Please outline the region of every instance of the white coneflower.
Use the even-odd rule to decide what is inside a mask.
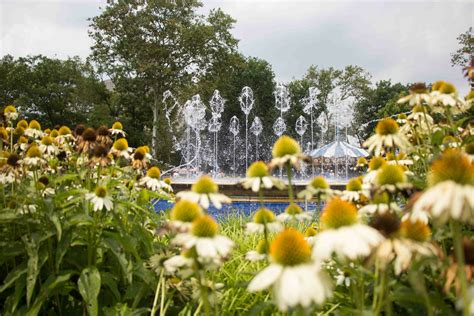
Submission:
[[[128,141],[124,138],[120,138],[114,142],[112,147],[110,151],[114,156],[119,157],[123,157],[126,159],[130,159],[130,154],[131,150],[128,145]]]
[[[147,171],[146,176],[145,176],[139,180],[139,184],[153,191],[160,191],[164,189],[169,190],[167,191],[172,191],[172,188],[165,182],[161,180],[160,181],[161,174],[161,170],[157,167],[152,167]]]
[[[19,156],[15,153],[10,153],[12,154],[9,154],[4,165],[0,168],[0,184],[4,184],[2,185],[8,184],[19,181],[22,172],[21,167],[21,163],[22,163]],[[0,165],[4,163],[3,162],[0,164]]]
[[[274,187],[280,190],[285,187],[284,183],[279,178],[273,177],[269,175],[269,168],[265,163],[261,161],[257,161],[250,165],[247,171],[247,177],[241,182],[243,187],[246,189],[250,189],[254,192],[258,192],[261,188],[270,189]]]
[[[59,151],[57,147],[55,145],[52,137],[48,135],[45,135],[41,140],[39,147],[43,154],[45,154],[48,156],[53,156],[57,155]]]
[[[91,201],[93,205],[93,210],[95,211],[99,211],[103,209],[105,206],[105,209],[109,211],[113,209],[113,203],[111,199],[107,194],[107,189],[103,186],[99,186],[93,191],[95,192],[87,193],[86,195],[86,199]]]
[[[358,202],[362,199],[368,196],[369,192],[368,191],[363,189],[362,182],[363,181],[359,178],[353,178],[348,181],[348,182],[344,191],[342,191],[341,196],[340,194],[341,199],[346,200],[352,202]]]
[[[430,98],[428,91],[425,84],[423,83],[416,83],[409,88],[409,94],[406,96],[401,98],[396,102],[400,104],[408,102],[410,106],[413,106],[421,104],[424,102],[429,102]]]
[[[184,199],[192,201],[197,203],[201,205],[204,209],[208,209],[211,202],[217,209],[221,209],[223,203],[231,203],[231,199],[225,195],[218,192],[218,186],[211,177],[206,175],[199,178],[191,187],[191,191],[182,191],[177,194],[178,199]]]
[[[409,137],[416,137],[415,133],[424,137],[427,137],[430,131],[434,129],[434,121],[432,117],[426,112],[428,111],[426,107],[421,105],[418,105],[413,108],[411,113],[407,117],[407,124],[403,125],[400,129],[400,133]]]
[[[233,241],[226,237],[218,234],[219,230],[219,226],[211,216],[205,215],[198,217],[193,221],[190,231],[187,233],[179,233],[171,242],[182,247],[187,250],[194,248],[198,259],[201,263],[214,262],[218,260],[226,258],[230,253],[234,245]]]
[[[66,126],[61,126],[58,132],[58,136],[56,138],[59,144],[63,144],[76,141],[75,140],[75,139],[70,128]]]
[[[336,278],[336,284],[337,286],[341,286],[343,285],[346,287],[350,287],[351,283],[351,280],[348,274],[340,269],[338,267],[336,271],[337,274],[335,280]]]
[[[413,160],[408,158],[406,154],[402,152],[401,152],[396,155],[396,156],[390,153],[392,155],[388,155],[387,153],[387,164],[392,165],[408,166],[413,165]]]
[[[23,164],[24,164],[30,167],[34,167],[42,165],[46,163],[46,160],[42,158],[42,154],[39,148],[35,143],[34,145],[30,146],[26,154],[26,157],[22,159]]]
[[[337,193],[331,189],[325,178],[321,176],[316,176],[318,177],[313,178],[311,182],[307,185],[305,189],[298,193],[298,197],[307,200],[311,200],[314,196],[318,199],[331,197]]]
[[[284,312],[291,308],[298,307],[307,308],[314,304],[322,305],[332,294],[332,284],[327,274],[323,271],[311,259],[311,250],[310,246],[301,233],[293,229],[287,229],[280,233],[270,245],[270,256],[271,264],[254,277],[248,286],[248,291],[255,292],[263,290],[271,287],[274,301],[280,310]]]
[[[358,216],[356,207],[352,204],[339,198],[334,198],[327,203],[320,218],[321,225],[323,229],[315,238],[313,254],[317,261],[324,261],[330,259],[334,253],[340,258],[354,260],[360,258],[364,258],[370,255],[373,249],[383,241],[384,237],[375,229],[366,225],[358,223]]]
[[[368,165],[368,170],[367,174],[363,176],[363,181],[364,185],[369,184],[373,184],[375,180],[377,173],[378,170],[387,163],[385,159],[384,158],[379,156],[374,156],[370,161]]]
[[[132,166],[134,169],[143,170],[147,169],[147,161],[146,156],[147,154],[144,148],[142,147],[137,147],[135,151],[132,156]]]
[[[436,249],[428,240],[431,235],[431,231],[427,224],[421,222],[403,221],[400,226],[399,230],[392,236],[381,243],[375,252],[375,255],[382,269],[386,269],[389,263],[393,262],[395,275],[398,275],[409,268],[411,264],[416,258],[434,256],[436,253]]]
[[[407,177],[404,170],[402,166],[398,165],[392,165],[386,164],[380,168],[377,172],[375,179],[375,185],[378,190],[394,193],[398,191],[403,191],[411,189],[413,185],[407,181]]]
[[[35,120],[31,120],[28,126],[29,127],[25,129],[24,135],[30,137],[38,139],[42,138],[44,136],[44,132],[41,130],[41,126],[39,122]]]
[[[270,163],[270,167],[273,168],[277,166],[281,168],[282,167],[287,164],[289,164],[299,169],[301,161],[302,161],[308,158],[302,152],[300,146],[297,141],[290,137],[283,134],[274,144],[272,150],[272,155],[273,157]]]
[[[267,230],[267,232],[277,232],[282,230],[283,228],[282,224],[276,220],[274,213],[270,210],[266,208],[262,207],[257,210],[254,215],[251,222],[246,224],[246,231],[249,233],[264,233],[265,227]]]
[[[456,309],[460,311],[461,312],[465,310],[467,310],[469,315],[473,316],[474,314],[474,284],[473,284],[469,286],[468,291],[468,296],[469,306],[465,307],[463,298],[459,298],[456,302]]]
[[[188,274],[190,275],[192,273],[191,268],[194,263],[194,261],[192,257],[192,251],[188,250],[184,251],[180,254],[172,257],[168,259],[163,262],[163,265],[167,273],[174,274],[179,270],[189,270],[184,272],[184,275]]]
[[[268,258],[269,246],[266,241],[263,239],[258,242],[258,243],[255,250],[254,250],[247,252],[245,256],[246,260],[253,262],[258,261],[264,260]]]
[[[13,105],[9,105],[5,107],[4,112],[5,118],[10,122],[15,121],[18,117],[18,113],[16,109]]]
[[[304,212],[302,208],[298,205],[294,203],[290,203],[286,208],[285,211],[277,216],[277,219],[282,222],[290,221],[294,220],[298,221],[302,221],[311,220],[313,217],[312,213],[308,212]]]
[[[370,203],[360,208],[358,213],[361,215],[372,215],[377,213],[379,214],[383,214],[387,212],[392,211],[399,213],[401,210],[396,202],[390,202],[390,198],[388,192],[376,192],[372,197]]]
[[[432,165],[428,178],[429,187],[415,203],[413,207],[413,212],[422,211],[426,211],[432,215],[432,217],[442,223],[452,219],[467,223],[474,224],[474,166],[466,155],[457,149],[447,149]]]
[[[119,122],[115,122],[112,126],[112,128],[108,130],[112,136],[115,136],[126,137],[126,133],[123,130],[123,125]]]
[[[433,84],[432,91],[430,94],[430,104],[433,112],[440,113],[444,113],[448,108],[452,114],[458,114],[464,112],[469,109],[469,106],[464,99],[459,96],[455,87],[455,86],[450,83],[442,81],[438,81]]]
[[[200,216],[204,215],[204,214],[200,206],[196,203],[186,200],[180,200],[175,204],[171,210],[170,215],[170,221],[169,223],[172,228],[180,232],[184,232],[188,231],[191,227],[194,220]]]
[[[305,239],[312,247],[314,244],[315,236],[316,236],[318,232],[314,224],[313,224],[306,229],[304,233]]]
[[[398,148],[404,150],[408,148],[409,144],[404,135],[400,133],[398,125],[396,121],[390,118],[385,118],[378,122],[376,129],[376,133],[364,142],[364,146],[367,147],[369,152],[373,152],[377,156],[385,152],[386,147],[387,148],[393,149]]]

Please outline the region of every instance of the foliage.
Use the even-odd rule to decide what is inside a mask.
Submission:
[[[368,89],[355,104],[355,114],[353,126],[357,136],[362,140],[367,138],[375,128],[378,119],[389,116],[395,115],[401,112],[405,112],[410,109],[405,106],[399,105],[397,102],[400,96],[408,91],[407,87],[398,82],[394,84],[389,80],[383,80],[376,83],[374,88]]]
[[[109,101],[109,93],[90,64],[82,62],[78,57],[61,60],[38,55],[39,56],[21,57],[16,59],[8,55],[0,59],[0,98],[8,104],[14,104],[21,110],[27,119],[38,119],[48,126],[53,127],[60,124],[66,124],[73,125],[81,123],[87,123],[92,118],[92,113],[106,106]],[[96,115],[94,124],[106,123],[112,120],[106,110],[99,120]]]
[[[138,314],[146,311],[152,301],[157,278],[145,265],[149,257],[162,250],[163,243],[153,234],[159,222],[159,217],[154,211],[150,201],[168,196],[147,189],[137,184],[137,177],[143,176],[143,172],[126,165],[123,157],[115,156],[111,159],[98,154],[92,154],[93,147],[100,147],[98,143],[89,144],[90,151],[77,152],[85,146],[78,136],[76,143],[72,134],[52,135],[54,142],[47,148],[41,138],[31,137],[28,142],[21,147],[11,129],[13,143],[3,140],[0,181],[1,190],[0,235],[0,273],[3,277],[0,286],[0,305],[4,315],[28,314],[33,315],[50,313],[61,314],[66,313],[96,315],[117,310],[132,309]],[[105,197],[114,207],[96,207],[96,203],[91,197],[98,197],[97,190],[102,186],[106,193]],[[36,160],[28,160],[35,146],[42,152]],[[102,159],[99,167],[96,159]]]
[[[202,5],[197,1],[179,1],[175,2],[164,0],[143,1],[135,0],[133,1],[110,3],[100,15],[92,19],[90,35],[94,42],[91,58],[97,65],[101,73],[105,73],[112,80],[119,95],[126,97],[119,102],[126,108],[128,113],[134,114],[133,124],[140,124],[152,132],[152,153],[162,160],[170,162],[172,145],[165,136],[167,132],[162,97],[165,90],[180,90],[193,80],[197,80],[226,55],[235,51],[237,42],[230,33],[234,20],[220,10],[212,10],[207,17],[196,14],[196,10]],[[150,108],[153,113],[152,120],[148,119]]]
[[[458,43],[460,47],[455,52],[451,54],[451,66],[457,66],[466,67],[474,56],[474,38],[473,29],[471,26],[466,32],[462,33],[457,37]]]

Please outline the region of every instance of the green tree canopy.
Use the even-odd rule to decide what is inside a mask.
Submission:
[[[234,52],[237,46],[237,41],[230,33],[234,20],[220,10],[212,10],[208,16],[198,15],[196,11],[202,4],[196,0],[182,1],[154,0],[146,1],[132,0],[109,4],[100,15],[92,19],[89,33],[94,42],[91,58],[98,66],[99,70],[112,79],[118,93],[127,96],[119,101],[126,112],[142,112],[143,116],[136,116],[135,122],[140,122],[141,127],[152,128],[152,146],[154,154],[161,160],[170,161],[172,144],[165,118],[162,96],[166,90],[178,91],[188,85],[192,80],[197,81],[225,56]],[[154,119],[148,119],[150,108]]]

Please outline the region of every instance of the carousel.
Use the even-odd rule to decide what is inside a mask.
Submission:
[[[310,154],[313,160],[314,164],[320,168],[320,174],[327,177],[338,179],[343,178],[348,179],[350,174],[349,169],[353,170],[354,169],[349,167],[354,167],[359,157],[366,157],[370,155],[366,150],[343,141],[337,140],[323,146],[312,151]]]

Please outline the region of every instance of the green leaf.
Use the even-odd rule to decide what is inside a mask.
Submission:
[[[16,280],[22,276],[22,275],[27,273],[27,268],[25,263],[13,270],[8,274],[4,281],[4,282],[0,288],[0,293],[1,293],[12,285]]]
[[[102,284],[110,289],[111,293],[113,294],[116,301],[120,301],[121,299],[121,295],[118,289],[117,283],[114,277],[111,273],[105,272],[104,271],[101,275]]]
[[[0,223],[6,223],[15,221],[19,220],[22,216],[21,214],[13,212],[12,210],[7,210],[9,211],[4,211],[0,212]]]
[[[88,267],[83,270],[79,278],[78,283],[78,288],[81,295],[86,305],[87,310],[89,315],[93,315],[94,316],[98,315],[98,301],[97,299],[100,291],[101,283],[101,277],[99,272],[96,267]]]
[[[51,292],[54,290],[60,285],[69,280],[74,273],[70,271],[62,271],[58,276],[52,275],[48,278],[41,288],[40,292],[31,308],[28,311],[27,316],[33,316],[38,314],[43,304],[47,299]]]
[[[37,277],[39,273],[38,264],[39,259],[38,256],[38,246],[34,241],[29,242],[24,236],[23,239],[28,256],[27,269],[27,296],[26,298],[27,302],[27,306],[29,306],[36,282]]]
[[[54,225],[56,229],[57,233],[57,235],[58,243],[61,239],[62,235],[62,231],[61,224],[57,215],[53,214],[54,215],[50,215],[50,217],[49,217],[51,221]]]

